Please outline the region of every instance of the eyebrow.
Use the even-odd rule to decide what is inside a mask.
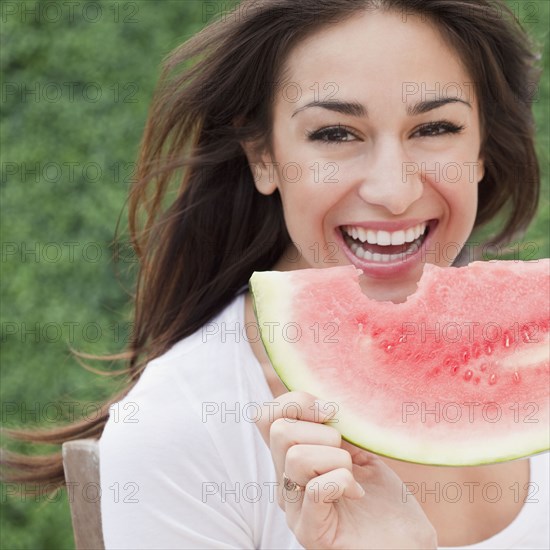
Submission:
[[[318,107],[346,115],[358,117],[367,117],[367,110],[362,104],[355,102],[327,101],[313,101],[295,110],[291,117],[292,118],[298,113],[308,108],[314,107]],[[456,97],[447,97],[426,101],[422,101],[412,106],[407,107],[407,114],[410,116],[416,116],[422,114],[451,103],[461,103],[471,108],[471,103]]]
[[[446,98],[439,98],[434,100],[426,101],[422,101],[414,105],[407,108],[407,114],[410,116],[414,116],[425,113],[448,104],[455,103],[461,103],[471,108],[472,108],[470,103],[466,101],[456,97],[448,97]]]
[[[319,107],[346,115],[354,116],[356,117],[367,116],[367,111],[365,107],[359,103],[353,102],[329,101],[313,101],[295,110],[291,117],[292,118],[298,113],[308,108],[315,107]]]

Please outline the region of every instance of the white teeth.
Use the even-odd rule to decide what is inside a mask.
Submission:
[[[368,230],[367,233],[367,242],[370,244],[376,244],[377,242],[376,232],[372,230]]]
[[[361,242],[365,242],[367,239],[367,230],[363,228],[358,228],[357,233],[358,231],[358,238]]]
[[[373,244],[381,246],[410,244],[417,240],[426,230],[427,223],[423,222],[414,227],[411,227],[405,230],[400,230],[392,232],[381,230],[378,231],[357,226],[343,226],[342,228],[345,234],[354,239],[354,242],[348,242],[349,247],[358,258],[368,261],[384,263],[399,260],[404,260],[408,256],[418,251],[420,242],[413,246],[409,246],[405,251],[394,254],[388,254],[377,252],[373,253],[357,242]]]
[[[405,231],[400,230],[402,231],[397,231],[392,233],[391,236],[391,244],[394,245],[400,245],[405,243]]]
[[[386,245],[390,245],[391,243],[391,235],[389,232],[385,231],[378,231],[377,234],[377,244],[384,246]]]
[[[363,252],[363,256],[359,256],[360,251],[362,251],[362,247],[359,247],[357,255],[362,258],[369,261],[378,262],[389,262],[397,260],[402,260],[406,258],[406,253],[393,254],[389,254],[373,253],[367,250]]]
[[[414,227],[411,227],[405,230],[400,230],[392,232],[381,230],[376,231],[371,229],[365,229],[364,227],[348,226],[343,226],[344,232],[354,239],[363,243],[376,244],[381,246],[396,245],[400,245],[413,242],[425,232],[427,224],[423,222]]]

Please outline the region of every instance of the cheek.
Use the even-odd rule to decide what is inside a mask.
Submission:
[[[443,148],[438,151],[433,150],[425,153],[418,165],[424,181],[435,189],[445,200],[451,209],[460,210],[467,220],[477,212],[478,183],[483,175],[482,167],[479,162],[478,155],[478,150],[474,145],[464,144],[464,146],[449,148]]]
[[[446,205],[446,214],[443,221],[441,238],[448,242],[459,243],[459,248],[463,246],[464,242],[469,238],[473,229],[477,213],[478,195],[477,184],[466,181],[459,181],[455,183],[443,182],[437,186],[437,191]]]
[[[333,205],[333,194],[327,185],[317,184],[302,180],[294,182],[284,182],[280,188],[286,224],[291,235],[303,238],[307,236],[318,238],[323,229],[324,221],[329,214]]]
[[[288,222],[292,224],[296,221],[300,224],[311,223],[314,217],[317,221],[317,228],[322,220],[331,213],[349,190],[350,184],[354,177],[352,170],[347,169],[339,163],[316,158],[299,162],[295,161],[289,161],[288,156],[285,162],[281,161],[277,169],[278,186],[282,199],[285,212],[289,217]]]
[[[436,183],[461,184],[461,185],[468,184],[472,185],[477,184],[480,178],[480,167],[478,159],[478,153],[473,148],[459,147],[454,148],[443,148],[439,150],[425,150],[420,152],[412,159],[424,175]]]

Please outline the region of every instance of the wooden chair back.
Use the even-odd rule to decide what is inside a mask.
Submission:
[[[63,443],[62,450],[63,462],[71,513],[76,550],[92,549],[97,550],[104,550],[101,517],[101,497],[99,467],[99,450],[98,441],[94,439],[82,439]]]

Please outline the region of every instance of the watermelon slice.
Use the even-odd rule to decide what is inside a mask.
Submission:
[[[378,302],[363,295],[358,282],[361,271],[352,266],[282,272],[255,272],[250,281],[261,337],[272,364],[288,389],[310,392],[338,411],[332,422],[346,440],[375,453],[406,461],[436,465],[470,465],[506,461],[550,449],[549,397],[550,385],[549,311],[550,307],[550,260],[475,262],[464,268],[441,268],[427,263],[416,292],[404,303]]]

